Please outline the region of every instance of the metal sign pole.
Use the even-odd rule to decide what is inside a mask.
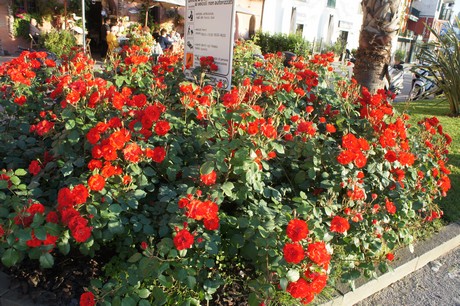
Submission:
[[[86,53],[86,30],[85,9],[85,0],[82,0],[82,26],[83,32],[82,36],[83,40],[83,51],[85,55]]]

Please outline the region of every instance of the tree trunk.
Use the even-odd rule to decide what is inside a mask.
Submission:
[[[400,7],[401,0],[362,0],[363,18],[363,22],[359,39],[359,46],[356,56],[356,61],[354,69],[354,76],[358,83],[368,88],[370,92],[374,92],[384,87],[384,81],[391,58],[392,39],[396,36],[399,29],[399,23],[400,19],[398,10]]]

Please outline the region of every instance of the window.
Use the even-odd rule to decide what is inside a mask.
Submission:
[[[335,8],[336,6],[336,0],[328,0],[327,3],[327,7],[331,8]]]

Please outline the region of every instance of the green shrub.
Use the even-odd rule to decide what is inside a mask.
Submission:
[[[295,54],[304,56],[309,55],[311,46],[309,42],[304,39],[301,35],[295,34],[289,34],[289,35],[278,33],[274,34],[258,31],[253,39],[255,43],[260,46],[262,53],[275,53],[279,51],[290,51],[295,53]]]
[[[58,31],[54,30],[45,34],[41,39],[44,46],[46,50],[55,54],[59,57],[64,54],[69,53],[72,47],[76,46],[77,42],[75,36],[71,32],[66,30]]]

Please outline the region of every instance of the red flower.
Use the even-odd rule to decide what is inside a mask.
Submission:
[[[82,243],[86,241],[90,238],[91,234],[91,228],[86,226],[80,225],[82,226],[76,226],[73,230],[72,228],[71,233],[75,240]]]
[[[42,168],[38,161],[37,160],[33,160],[29,165],[28,169],[29,173],[30,173],[34,176],[38,174],[41,170]]]
[[[88,191],[86,187],[84,185],[80,184],[74,187],[71,193],[73,197],[74,203],[75,204],[84,204],[87,200],[88,195]]]
[[[215,184],[217,176],[216,172],[213,169],[210,173],[206,174],[202,174],[200,175],[200,179],[203,183],[204,184],[208,186]]]
[[[25,104],[27,100],[25,96],[21,95],[22,96],[17,97],[14,99],[14,103],[15,103],[21,106]]]
[[[323,273],[311,272],[307,270],[305,273],[305,277],[311,281],[310,285],[311,291],[318,294],[323,290],[327,283],[327,275]]]
[[[285,259],[287,263],[292,263],[296,264],[300,262],[304,259],[305,255],[305,253],[303,247],[298,243],[288,243],[284,246],[283,250],[284,258]]]
[[[319,265],[324,266],[328,264],[331,258],[330,254],[327,251],[326,246],[324,242],[321,241],[319,242],[312,243],[308,245],[307,253],[309,258],[315,263]]]
[[[140,245],[141,249],[145,250],[149,247],[148,246],[147,242],[144,241],[140,243],[142,244]]]
[[[296,242],[306,238],[309,232],[307,223],[305,221],[298,219],[294,219],[290,220],[287,226],[286,232],[288,237],[294,242]]]
[[[330,229],[333,232],[343,233],[347,231],[350,227],[348,220],[344,218],[339,216],[336,216],[332,219]]]
[[[291,294],[294,298],[302,299],[313,300],[314,296],[313,292],[311,291],[311,287],[309,283],[304,279],[303,278],[299,278],[296,282],[292,282],[287,286],[286,291]]]
[[[390,253],[386,254],[386,259],[390,261],[393,261],[394,259],[394,254],[393,253]]]
[[[98,174],[95,174],[88,178],[88,185],[91,191],[100,191],[104,188],[105,184],[105,178]]]
[[[219,227],[219,223],[220,221],[218,217],[211,219],[206,219],[203,221],[204,225],[207,230],[217,230]]]
[[[187,249],[191,247],[194,241],[194,236],[186,229],[181,229],[176,235],[173,239],[173,242],[177,250],[182,250]]]
[[[86,292],[82,294],[80,298],[80,306],[92,306],[96,305],[94,297],[94,294],[91,292]]]
[[[122,129],[120,130],[115,132],[110,135],[109,140],[109,144],[114,148],[118,150],[122,149],[124,147],[126,142],[127,142],[131,139],[131,135],[129,131],[126,129]]]
[[[159,163],[163,162],[163,161],[166,156],[166,151],[164,147],[156,147],[152,150],[153,149],[146,149],[146,151],[145,153],[147,157],[152,159],[154,162]]]
[[[397,213],[396,212],[396,207],[393,202],[392,202],[387,199],[386,200],[385,206],[388,212],[388,213],[393,214]]]
[[[59,222],[59,218],[57,213],[55,211],[51,211],[47,214],[46,219],[46,221],[49,223],[53,223],[57,224]]]
[[[123,150],[123,152],[125,160],[129,161],[130,162],[135,163],[139,162],[141,156],[143,152],[139,145],[136,143],[131,143],[127,145],[126,146]]]
[[[170,130],[170,126],[169,122],[162,120],[158,120],[156,124],[154,130],[157,135],[162,136],[166,135],[169,131]]]

